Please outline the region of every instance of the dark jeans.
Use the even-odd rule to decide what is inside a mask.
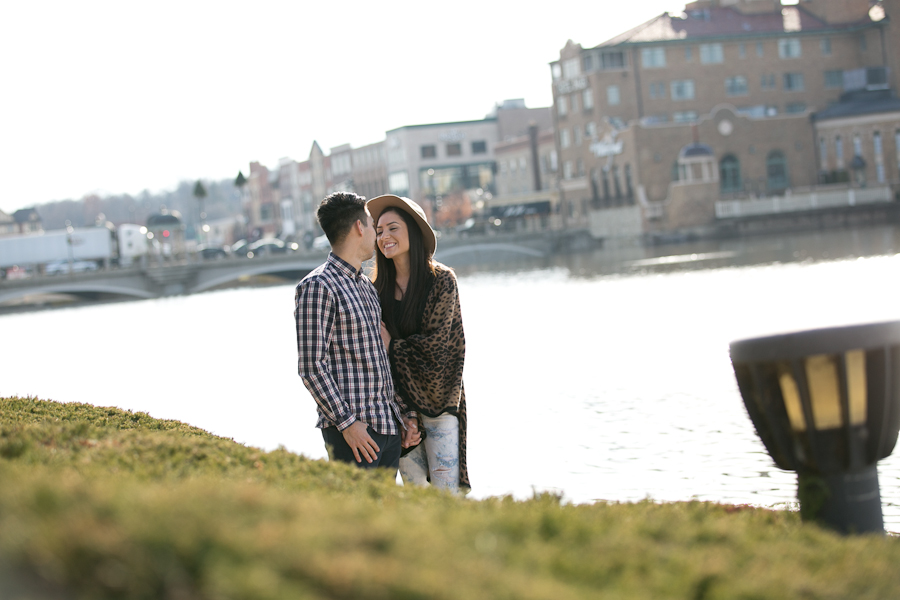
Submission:
[[[401,452],[401,438],[400,434],[388,435],[377,433],[369,425],[366,430],[380,449],[375,460],[371,464],[363,458],[361,462],[357,462],[350,447],[346,442],[341,432],[335,427],[328,427],[321,430],[324,441],[328,450],[329,460],[336,460],[353,464],[361,468],[368,469],[379,467],[397,470]]]

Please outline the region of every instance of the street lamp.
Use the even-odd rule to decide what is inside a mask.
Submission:
[[[73,241],[72,235],[74,232],[74,228],[72,225],[70,219],[65,221],[67,235],[66,237],[68,252],[68,271],[70,275],[74,272],[73,269],[74,258]]]
[[[778,467],[798,472],[798,495],[803,520],[816,520],[843,533],[884,532],[884,527],[876,463],[892,453],[900,430],[900,321],[805,331],[738,341],[731,343],[731,357],[739,388],[749,415],[764,445]]]

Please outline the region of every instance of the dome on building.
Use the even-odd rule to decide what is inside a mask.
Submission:
[[[683,147],[680,152],[680,158],[685,158],[707,156],[713,156],[714,153],[711,147],[707,145],[698,143],[693,143]]]

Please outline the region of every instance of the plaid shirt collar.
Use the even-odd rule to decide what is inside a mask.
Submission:
[[[362,275],[362,270],[358,270],[344,260],[337,256],[334,252],[330,252],[327,258],[327,262],[341,272],[357,283]]]

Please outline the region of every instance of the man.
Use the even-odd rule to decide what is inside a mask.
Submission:
[[[317,218],[332,247],[326,262],[306,276],[295,288],[295,315],[299,359],[298,370],[304,384],[317,403],[318,420],[316,427],[320,428],[331,459],[352,463],[363,468],[385,467],[396,471],[401,453],[402,416],[406,411],[394,390],[389,360],[381,334],[381,310],[374,286],[362,272],[362,263],[374,256],[376,236],[373,220],[365,206],[365,198],[352,193],[336,192],[325,198],[317,210]]]

